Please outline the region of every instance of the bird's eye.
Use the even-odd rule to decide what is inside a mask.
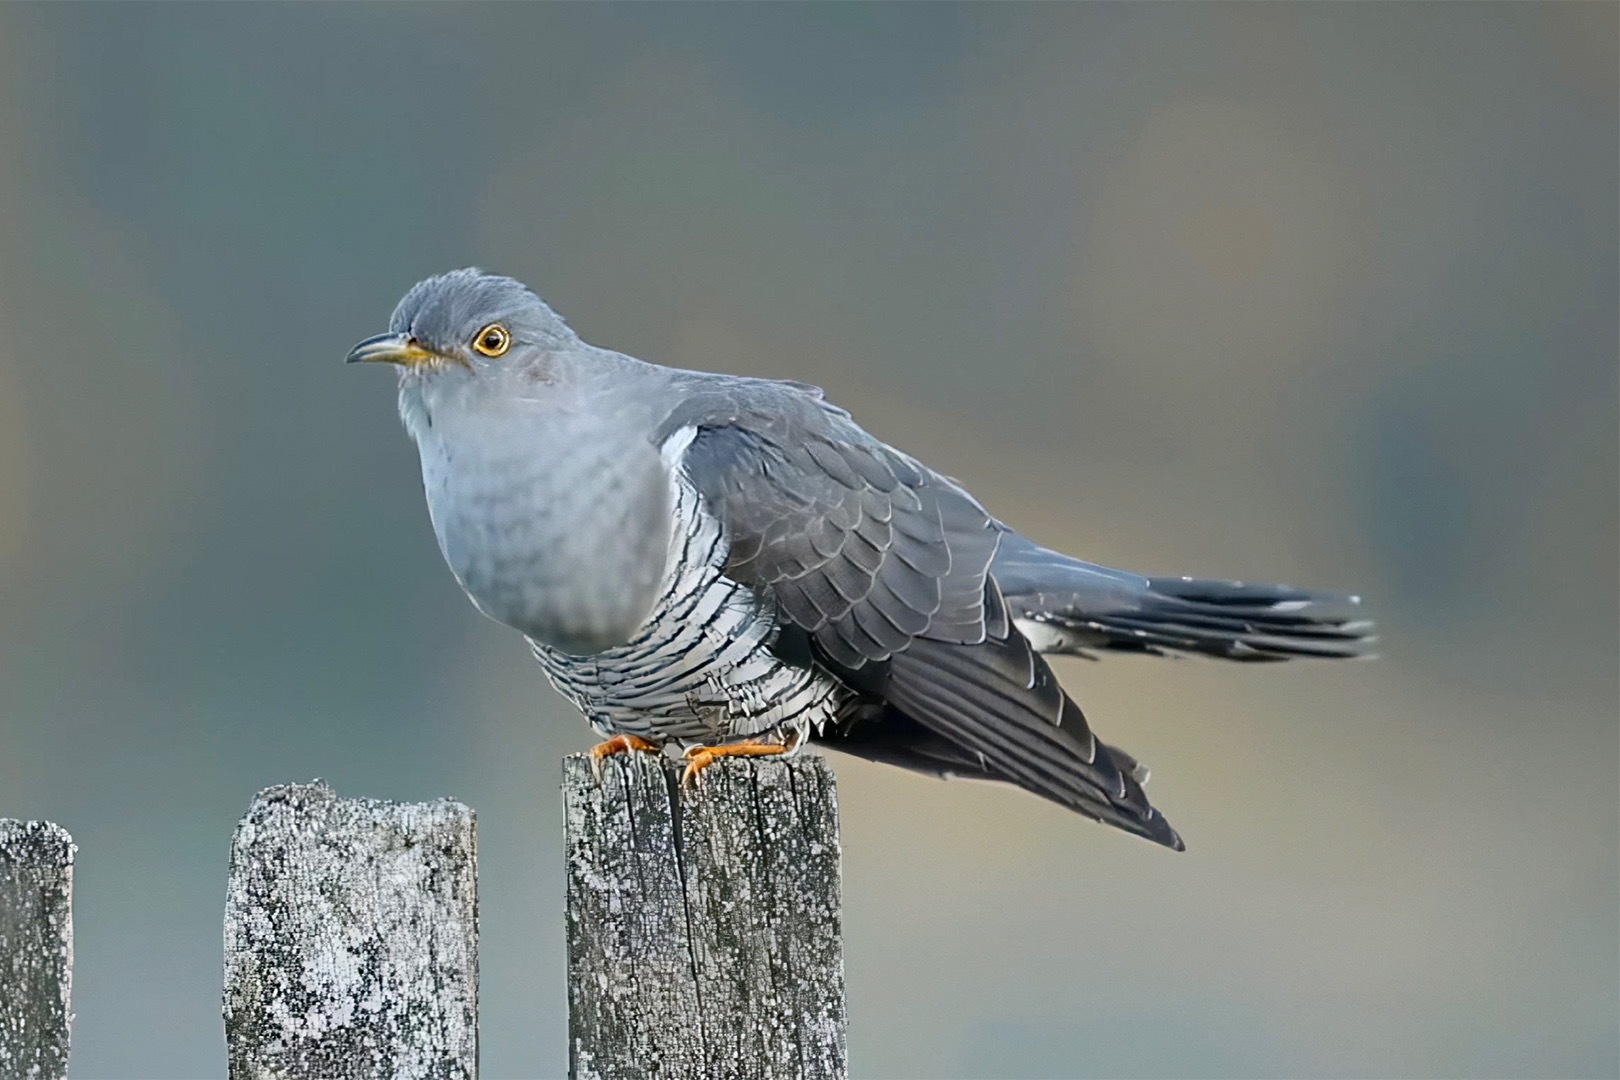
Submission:
[[[473,341],[474,348],[480,353],[488,357],[498,357],[504,354],[510,347],[512,340],[510,332],[501,324],[495,323],[487,326],[478,332]]]

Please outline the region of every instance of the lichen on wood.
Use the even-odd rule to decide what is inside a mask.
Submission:
[[[257,796],[233,837],[225,921],[225,1019],[230,1076],[235,1080],[267,1078],[473,1078],[477,1072],[477,921],[475,819],[472,810],[448,799],[414,805],[341,797],[319,783],[269,788]]]
[[[52,1080],[66,1076],[70,1045],[73,941],[71,903],[75,847],[68,833],[54,823],[0,819],[0,1077]]]
[[[564,761],[571,1072],[577,1079],[690,1077],[824,1080],[847,1075],[836,791],[830,768],[814,754],[785,759],[723,759],[704,770],[692,790],[682,790],[671,763],[637,752],[607,759],[598,780],[587,757],[575,756]]]

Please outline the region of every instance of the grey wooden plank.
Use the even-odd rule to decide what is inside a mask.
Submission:
[[[320,782],[269,788],[257,796],[233,837],[225,923],[225,1023],[230,1076],[235,1080],[267,1078],[471,1078],[477,1075],[477,921],[475,816],[469,808],[447,799],[418,805],[341,798]]]
[[[570,757],[564,767],[571,1072],[581,1080],[653,1077],[830,1078],[847,1076],[836,789],[830,768],[810,753],[787,759],[729,759],[708,767],[693,790],[679,789],[677,766],[639,753],[607,759],[598,782],[586,757]]]
[[[71,1030],[72,916],[72,884],[75,847],[68,833],[54,823],[0,819],[0,1078],[59,1078],[67,1076]]]

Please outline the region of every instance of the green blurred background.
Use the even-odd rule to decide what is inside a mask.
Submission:
[[[667,363],[816,381],[874,431],[965,481],[996,513],[1047,543],[1118,566],[1352,588],[1366,594],[1385,635],[1377,663],[1260,668],[1124,659],[1060,670],[1100,731],[1154,765],[1153,793],[1191,848],[1175,857],[1009,790],[934,782],[841,758],[851,1055],[861,1077],[1616,1075],[1617,977],[1617,10],[1615,4],[920,6],[59,6],[0,5],[0,815],[57,819],[77,838],[76,1076],[220,1076],[220,915],[230,829],[258,787],[321,775],[345,793],[411,800],[454,794],[480,811],[485,1075],[556,1076],[565,1066],[558,757],[594,741],[507,632],[475,615],[439,561],[388,375],[340,363],[418,277],[472,263],[526,279],[591,341]]]

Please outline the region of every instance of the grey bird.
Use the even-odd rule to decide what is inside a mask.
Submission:
[[[549,679],[606,740],[594,754],[685,747],[689,778],[719,755],[791,753],[808,740],[930,774],[1009,782],[1105,823],[1180,851],[1181,839],[1142,791],[1147,771],[1128,754],[1097,739],[1042,654],[1184,653],[1247,661],[1361,657],[1372,639],[1357,597],[1271,585],[1140,575],[1095,565],[1043,548],[996,519],[958,483],[872,436],[810,385],[674,369],[587,344],[520,281],[465,268],[419,282],[398,303],[388,332],[357,344],[347,360],[398,365],[400,414],[418,448],[431,522],[446,562],[478,610],[525,635]]]

